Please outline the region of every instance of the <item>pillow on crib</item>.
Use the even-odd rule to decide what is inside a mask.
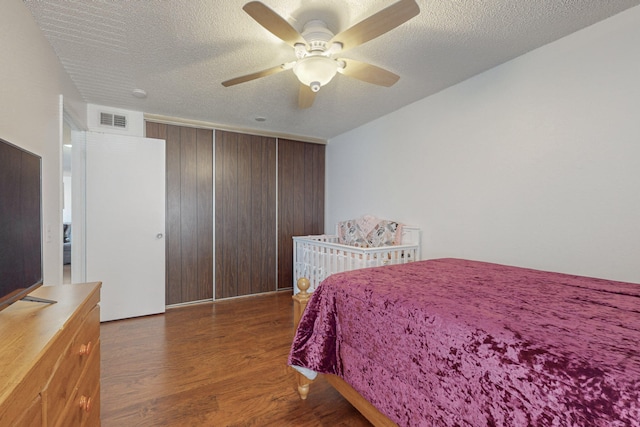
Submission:
[[[368,245],[372,247],[390,246],[402,244],[402,224],[393,221],[381,220],[369,234],[367,237]]]
[[[343,221],[338,223],[338,243],[356,247],[368,247],[369,244],[365,236],[357,225],[357,220],[353,219],[351,220]]]

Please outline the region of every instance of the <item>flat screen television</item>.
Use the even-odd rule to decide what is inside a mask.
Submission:
[[[42,254],[42,221],[41,158],[0,138],[0,311],[18,300],[26,297],[29,292],[42,285],[43,281]]]

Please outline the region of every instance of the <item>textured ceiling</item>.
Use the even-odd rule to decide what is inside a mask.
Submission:
[[[640,0],[417,0],[421,13],[403,25],[367,43],[345,52],[342,57],[368,62],[398,74],[401,80],[390,88],[376,86],[339,74],[317,94],[314,105],[308,109],[297,108],[298,82],[291,70],[231,87],[222,87],[221,81],[295,60],[293,49],[267,31],[242,10],[245,0],[176,0],[152,1],[24,0],[27,6],[85,100],[90,103],[145,112],[149,114],[206,122],[226,127],[314,139],[328,139],[439,91],[495,66],[638,4]],[[335,34],[394,3],[380,0],[262,0],[267,5],[300,31],[307,20],[322,19]],[[148,95],[145,100],[132,96],[132,89],[144,89]],[[266,121],[258,122],[255,117],[264,117]]]

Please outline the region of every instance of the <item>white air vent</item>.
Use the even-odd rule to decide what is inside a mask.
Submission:
[[[104,112],[100,112],[100,125],[113,127],[123,129],[127,129],[127,117],[123,115],[113,114]]]
[[[87,104],[87,127],[89,131],[95,132],[133,136],[144,137],[144,130],[145,126],[144,115],[142,112],[121,109],[117,109],[113,107]]]

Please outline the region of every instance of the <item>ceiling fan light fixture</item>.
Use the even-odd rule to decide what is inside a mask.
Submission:
[[[253,0],[243,6],[243,10],[265,29],[294,49],[297,60],[221,82],[223,86],[227,87],[264,77],[286,70],[292,70],[300,82],[298,101],[299,108],[308,108],[312,106],[316,93],[325,85],[329,83],[338,72],[348,77],[352,77],[368,83],[388,87],[396,83],[400,77],[394,73],[373,65],[349,59],[339,59],[333,56],[344,50],[351,49],[383,35],[411,19],[421,12],[416,0],[397,0],[394,4],[335,34],[330,30],[325,22],[318,19],[307,21],[301,33],[285,19],[258,0]]]
[[[314,56],[308,56],[297,61],[293,68],[293,71],[301,83],[310,87],[312,91],[316,92],[323,86],[330,82],[337,72],[338,68],[338,64],[335,60],[325,56],[318,55]]]

